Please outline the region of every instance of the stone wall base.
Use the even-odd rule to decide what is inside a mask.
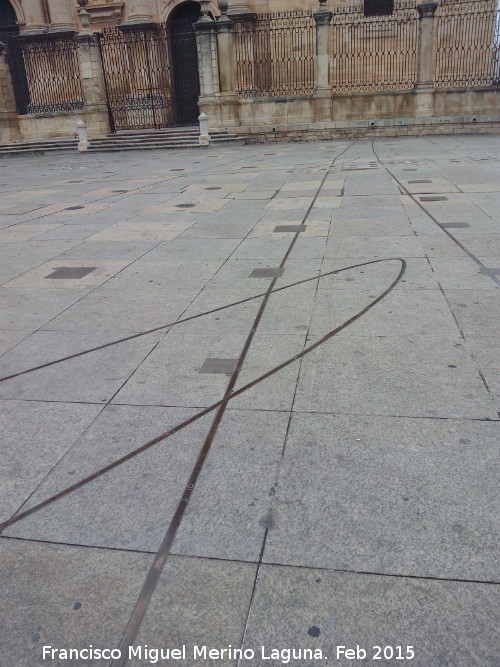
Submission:
[[[5,143],[10,143],[18,140],[21,138],[19,130],[17,113],[2,111],[0,114],[0,144]]]
[[[77,136],[77,122],[83,120],[86,124],[89,138],[95,138],[105,136],[109,131],[109,121],[107,107],[97,106],[76,111],[26,115],[19,115],[11,114],[8,119],[0,116],[0,143],[8,143],[21,140],[35,140]]]
[[[392,91],[335,94],[330,89],[317,91],[314,95],[301,97],[265,98],[246,99],[235,96],[214,96],[200,99],[200,109],[208,115],[211,128],[222,128],[248,136],[250,142],[296,141],[326,138],[372,136],[395,136],[449,133],[476,133],[497,132],[500,121],[500,87],[469,88]]]
[[[247,137],[247,143],[270,143],[290,141],[294,142],[305,141],[350,138],[366,138],[433,135],[444,134],[500,134],[500,114],[483,116],[430,118],[426,119],[405,118],[399,119],[379,119],[375,121],[358,120],[354,121],[340,121],[329,123],[318,123],[291,125],[245,127],[231,128],[233,132]]]

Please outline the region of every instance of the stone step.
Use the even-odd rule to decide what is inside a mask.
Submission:
[[[130,150],[143,150],[176,149],[174,150],[193,148],[201,148],[198,142],[183,142],[175,143],[169,142],[161,143],[155,142],[157,143],[140,143],[130,144],[108,145],[101,146],[99,145],[89,145],[89,152],[112,152]],[[245,145],[246,141],[244,138],[226,138],[212,143],[212,146],[217,146],[222,144],[229,145]]]
[[[113,147],[117,148],[125,146],[143,146],[143,147],[155,145],[161,147],[182,145],[199,146],[199,142],[198,138],[193,139],[189,138],[180,138],[178,139],[167,139],[160,141],[157,139],[141,139],[122,141],[118,142],[110,140],[94,140],[89,142],[89,148],[95,147],[93,148]],[[241,138],[237,136],[232,136],[230,137],[222,137],[212,140],[216,144],[221,142],[236,141],[240,141]]]
[[[103,137],[89,140],[89,150],[93,152],[100,151],[136,150],[194,148],[199,146],[199,128],[172,128],[158,131],[144,130],[130,131],[107,135]],[[5,145],[0,145],[0,156],[27,154],[41,154],[46,152],[63,151],[76,151],[78,142],[76,139],[56,139],[52,140],[28,141]],[[211,135],[213,145],[224,144],[244,145],[246,141],[245,137],[224,131],[213,131]]]
[[[69,148],[76,148],[78,141],[75,139],[71,140],[67,140],[58,142],[51,141],[29,142],[22,142],[11,144],[0,145],[0,150],[1,152],[5,151],[22,149],[27,150],[52,149],[52,150]]]

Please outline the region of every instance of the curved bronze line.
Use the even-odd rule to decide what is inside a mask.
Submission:
[[[267,292],[263,292],[253,296],[191,316],[175,321],[120,339],[70,355],[6,376],[0,378],[0,382],[2,382],[73,359],[94,352],[125,342],[180,324],[184,323],[240,305],[256,299],[282,291],[308,282],[339,273],[347,269],[360,267],[370,264],[379,262],[390,261],[389,258],[351,266],[344,269],[336,270],[310,278],[295,282]]]
[[[367,306],[341,325],[331,331],[317,341],[294,356],[240,388],[232,392],[226,397],[206,408],[183,422],[95,472],[38,504],[12,517],[0,525],[0,533],[10,526],[87,484],[164,440],[179,431],[273,375],[292,363],[302,358],[360,318],[390,293],[400,281],[406,270],[407,262],[401,258],[388,258],[354,265],[316,276],[275,290],[269,294],[280,291],[313,280],[318,280],[333,274],[337,274],[356,268],[373,264],[391,261],[399,261],[401,266],[398,276],[384,292]],[[233,306],[238,304],[231,304],[187,319],[192,319]],[[182,501],[187,502],[192,491],[188,483]],[[238,303],[244,302],[259,297],[251,297]],[[66,359],[61,359],[50,363],[59,363]],[[74,356],[88,353],[94,350],[89,350]],[[172,326],[187,320],[180,321],[167,326]],[[22,373],[30,372],[37,369],[30,369]],[[107,345],[118,344],[121,340]],[[149,332],[136,335],[144,335]]]

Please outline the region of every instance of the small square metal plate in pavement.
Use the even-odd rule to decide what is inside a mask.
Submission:
[[[415,179],[413,180],[409,180],[408,183],[411,184],[431,184],[433,181],[429,179]]]
[[[282,268],[255,268],[250,275],[250,277],[259,278],[271,278],[278,277],[282,276],[284,269]]]
[[[303,232],[307,229],[307,225],[280,225],[282,226],[277,226],[274,228],[274,232],[294,232],[296,233]]]
[[[98,267],[63,267],[65,266],[56,268],[51,274],[44,277],[47,279],[58,279],[75,280],[80,279],[84,277],[96,269]]]
[[[500,268],[485,268],[480,268],[480,272],[486,275],[494,276],[499,275],[500,275]]]
[[[202,373],[231,374],[237,366],[238,359],[211,358],[207,358],[198,372]]]
[[[468,228],[471,226],[467,223],[459,222],[455,223],[442,223],[441,226],[446,229],[455,229]]]
[[[448,198],[444,196],[421,196],[419,201],[426,202],[433,202],[444,201],[448,201]]]

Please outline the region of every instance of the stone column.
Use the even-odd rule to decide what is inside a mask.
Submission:
[[[434,46],[435,14],[438,4],[435,0],[423,0],[417,7],[419,14],[419,35],[418,58],[417,81],[415,85],[416,96],[415,103],[415,117],[432,116],[433,112],[433,93],[435,86],[435,55]]]
[[[219,92],[219,78],[217,58],[216,23],[206,12],[194,25],[196,36],[200,83],[200,93],[201,97],[212,97]]]
[[[325,7],[326,0],[319,0],[321,8],[314,13],[314,18],[316,22],[316,47],[317,69],[317,89],[326,88],[330,89],[330,70],[329,66],[330,60],[330,51],[329,47],[330,41],[330,26],[334,14]]]
[[[435,19],[435,13],[439,4],[433,0],[423,0],[417,7],[419,14],[419,34],[418,69],[416,89],[425,89],[434,88],[435,74],[434,31]]]
[[[90,31],[90,14],[87,21],[87,13],[84,9],[79,14],[83,29],[75,38],[77,45],[81,79],[84,97],[84,108],[83,112],[88,130],[90,136],[102,136],[110,131],[110,119],[102,63],[98,37]]]
[[[40,33],[47,29],[49,17],[46,16],[41,0],[23,0],[23,8],[25,15],[26,24],[23,33],[32,34]]]
[[[76,32],[76,27],[74,19],[73,4],[70,0],[48,0],[48,5],[50,13],[50,18],[51,22],[49,32]]]
[[[319,0],[320,8],[314,13],[314,17],[316,24],[316,85],[314,107],[314,121],[332,121],[331,114],[330,62],[331,57],[330,50],[330,28],[333,16],[333,13],[326,8],[326,0]]]
[[[220,17],[216,24],[220,88],[220,93],[234,93],[235,89],[235,58],[233,28],[234,24],[224,11]]]
[[[229,5],[228,14],[231,16],[239,16],[252,15],[256,12],[249,6],[248,2],[237,0],[230,0]]]
[[[236,90],[236,58],[234,38],[234,24],[227,14],[228,4],[223,0],[219,4],[221,15],[216,23],[217,35],[217,54],[219,71],[220,93],[219,97],[220,109],[220,115],[213,120],[222,127],[239,125],[239,100]]]
[[[0,41],[0,143],[8,143],[20,139],[20,135],[17,117],[17,110],[9,67],[7,59],[7,49],[4,43]]]
[[[132,0],[129,13],[126,20],[121,25],[121,27],[132,25],[150,24],[155,22],[155,15],[154,0]]]

